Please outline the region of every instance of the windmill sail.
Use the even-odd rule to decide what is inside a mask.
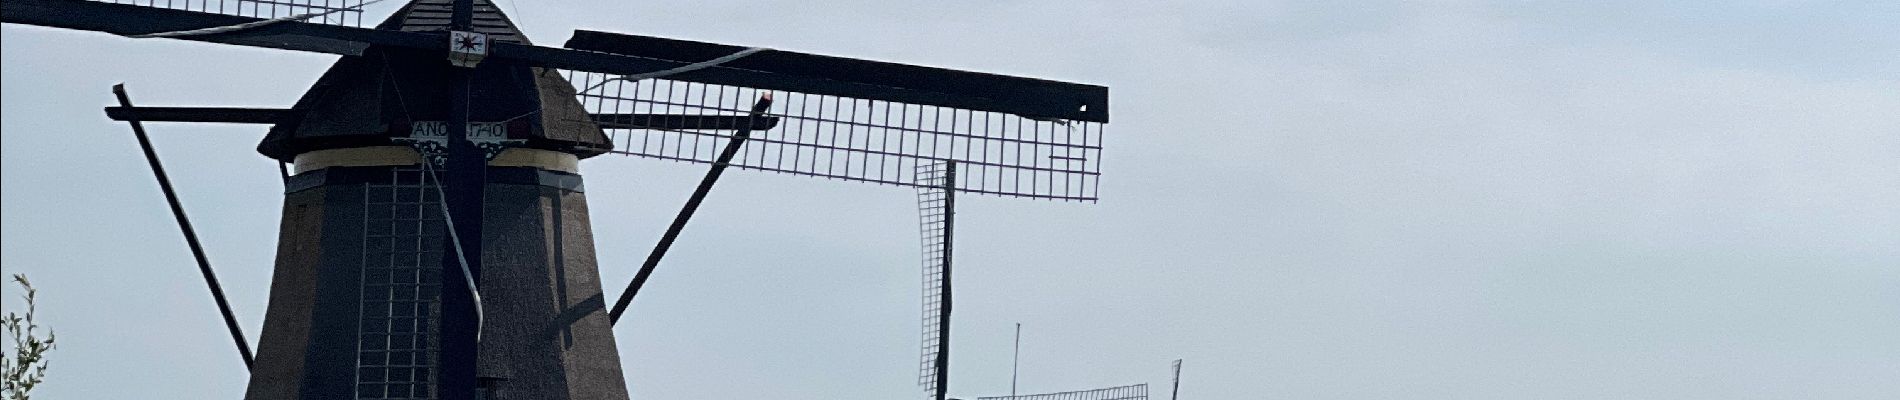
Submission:
[[[700,62],[718,60],[705,67],[674,71],[670,78],[693,82],[888,101],[1015,114],[1036,118],[1108,123],[1107,88],[1101,86],[804,53],[655,37],[580,30],[564,44],[566,48],[647,59]]]
[[[922,265],[923,290],[922,295],[922,336],[918,383],[932,399],[941,400],[946,378],[948,319],[950,297],[948,289],[953,203],[954,194],[949,188],[955,179],[955,166],[947,163],[932,163],[916,167],[917,181],[923,184],[918,190],[921,241],[923,250]]]
[[[835,179],[917,187],[931,186],[911,173],[921,166],[955,161],[967,176],[956,184],[957,191],[992,195],[1079,201],[1097,201],[1104,126],[1096,122],[1043,120],[1003,113],[804,93],[780,93],[778,106],[765,115],[779,119],[778,128],[752,133],[744,150],[730,165],[740,168]],[[596,115],[639,114],[677,114],[737,117],[748,114],[747,104],[761,89],[660,79],[625,82],[606,74],[576,73],[570,75],[588,112]],[[617,144],[613,153],[667,160],[711,163],[730,136],[729,131],[646,128],[630,124],[602,123]]]
[[[956,162],[965,178],[955,185],[958,191],[1005,196],[1084,201],[1097,200],[1103,132],[1108,116],[1106,87],[773,50],[631,35],[579,31],[566,44],[567,48],[686,63],[723,60],[718,66],[651,79],[606,73],[574,73],[569,76],[590,112],[600,116],[627,113],[735,116],[749,114],[748,101],[763,89],[778,92],[778,104],[768,115],[779,119],[779,128],[753,134],[733,165],[741,168],[837,179],[919,187],[930,186],[917,180],[915,169],[933,163]],[[619,142],[616,153],[659,159],[710,163],[730,133],[671,129],[646,129],[620,124],[603,124]]]
[[[580,31],[562,48],[542,47],[501,37],[489,45],[487,58],[567,71],[579,97],[596,117],[570,117],[589,124],[599,121],[620,143],[612,152],[650,158],[709,163],[732,133],[639,124],[640,115],[673,114],[728,117],[745,114],[757,91],[770,90],[781,100],[765,117],[775,119],[777,128],[756,132],[732,165],[747,169],[915,187],[920,185],[911,172],[917,165],[954,160],[963,167],[966,177],[955,186],[959,191],[1005,196],[1081,201],[1097,201],[1104,124],[1108,121],[1107,87],[771,50],[762,51],[718,65],[654,79],[626,78],[690,65],[751,49],[691,41]],[[10,0],[0,3],[0,21],[136,36],[246,26],[236,31],[170,37],[178,39],[357,56],[373,48],[437,55],[445,45],[441,32],[360,28],[362,12],[352,9],[374,0],[286,0],[146,0],[128,5],[81,0]],[[414,1],[414,11],[434,17],[444,0]],[[256,25],[277,18],[316,12],[328,15]],[[486,2],[477,2],[477,14],[499,14]],[[403,25],[429,25],[409,20]]]
[[[139,6],[155,8],[265,19],[287,18],[309,16],[295,20],[310,23],[356,27],[363,27],[364,9],[370,4],[371,0],[83,0],[95,2]],[[388,9],[393,9],[396,5],[390,4]]]
[[[1026,395],[978,397],[978,400],[1146,400],[1148,396],[1147,383],[1134,385],[1088,390]]]
[[[211,2],[148,0],[117,3],[83,0],[8,0],[0,3],[0,22],[100,32],[135,38],[163,38],[356,56],[372,45],[423,50],[440,51],[445,45],[438,35],[369,29],[363,27],[362,11],[351,6],[368,6],[368,0],[333,0],[325,6],[314,0],[265,1],[259,0],[220,0]]]

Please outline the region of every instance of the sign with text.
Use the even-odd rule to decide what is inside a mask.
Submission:
[[[497,142],[507,139],[507,130],[505,124],[498,122],[470,122],[467,129],[467,137],[470,141],[479,143],[484,142]],[[447,135],[447,123],[443,121],[417,121],[412,124],[411,138],[420,139],[445,139]]]

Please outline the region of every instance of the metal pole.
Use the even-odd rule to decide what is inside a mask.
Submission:
[[[1015,323],[1015,333],[1014,348],[1012,360],[1012,364],[1011,389],[1010,394],[1012,399],[1016,397],[1017,393],[1017,376],[1019,363],[1020,349],[1020,343],[1021,323]]]
[[[658,264],[670,248],[735,156],[741,149],[751,133],[751,121],[747,120],[735,133],[695,190],[643,264],[632,281],[619,297],[609,313],[610,325],[618,322],[624,314],[631,301],[656,269]],[[772,102],[771,94],[767,92],[756,102],[751,111],[751,116],[755,118],[761,117],[769,108]]]
[[[246,338],[237,322],[219,281],[209,263],[208,258],[170,182],[140,121],[136,120],[127,120],[160,187],[195,259],[201,273],[209,288],[231,336],[238,349],[247,370],[253,368],[254,356]],[[113,91],[122,107],[133,107],[122,83],[113,86]]]
[[[942,282],[940,294],[942,312],[939,316],[938,355],[936,362],[936,391],[933,396],[937,400],[943,400],[947,391],[947,377],[949,368],[949,346],[950,324],[952,309],[952,286],[951,271],[953,251],[956,175],[956,163],[948,160],[945,165],[945,177],[942,189],[945,191],[945,201],[943,221],[944,227],[942,265]]]
[[[1173,362],[1173,371],[1174,375],[1173,380],[1173,385],[1170,400],[1177,400],[1180,384],[1180,375],[1182,367],[1182,359],[1178,359]]]

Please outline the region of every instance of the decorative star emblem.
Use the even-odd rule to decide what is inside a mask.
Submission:
[[[456,50],[478,51],[483,44],[474,35],[466,35],[456,37]]]
[[[449,49],[449,61],[454,65],[467,68],[473,68],[486,56],[489,40],[488,36],[477,32],[457,31],[452,31],[450,36]]]

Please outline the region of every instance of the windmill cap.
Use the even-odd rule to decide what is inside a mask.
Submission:
[[[574,86],[556,71],[492,58],[469,70],[451,66],[442,53],[371,47],[361,56],[347,56],[338,60],[293,106],[288,120],[273,126],[257,150],[270,158],[288,161],[305,152],[338,148],[387,146],[426,127],[439,127],[451,120],[449,108],[454,85],[460,82],[459,70],[470,74],[468,121],[488,127],[499,126],[508,138],[523,147],[560,151],[586,158],[612,150],[612,143],[577,100]],[[379,25],[378,29],[428,32],[447,31],[448,0],[422,0],[410,3]],[[487,0],[475,0],[475,30],[490,35],[492,40],[527,43],[526,37]]]

